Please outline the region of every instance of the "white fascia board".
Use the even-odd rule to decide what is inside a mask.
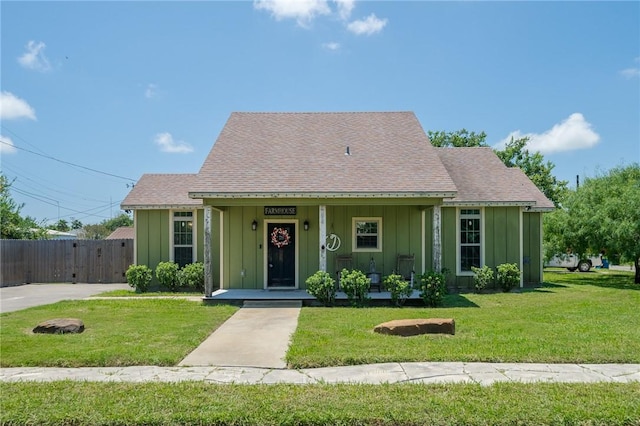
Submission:
[[[452,201],[444,200],[443,203],[444,206],[467,207],[481,206],[485,207],[498,206],[506,206],[533,207],[536,203],[533,201],[505,201],[501,202],[485,201]]]
[[[219,193],[197,192],[190,192],[189,197],[195,199],[229,199],[250,198],[254,199],[283,198],[310,198],[325,199],[329,198],[338,199],[361,198],[452,198],[456,196],[456,192],[369,192],[319,193],[294,192],[286,193],[246,193],[242,192],[234,193]]]

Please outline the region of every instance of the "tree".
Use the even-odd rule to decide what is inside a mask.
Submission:
[[[605,252],[609,256],[620,255],[622,261],[632,261],[635,265],[635,283],[640,285],[640,165],[636,164],[624,167],[617,167],[600,176],[585,179],[584,183],[577,190],[569,192],[560,209],[545,218],[545,232],[553,235],[548,244],[552,250],[569,249],[578,254]]]
[[[544,162],[544,157],[539,152],[531,153],[525,148],[529,138],[527,137],[516,139],[512,137],[510,141],[503,150],[494,150],[503,163],[509,167],[519,167],[544,194],[550,200],[558,207],[567,193],[567,181],[559,181],[552,173],[555,165],[549,161]]]
[[[68,223],[65,219],[59,219],[57,223],[54,226],[53,224],[53,229],[58,230],[56,231],[66,232],[70,230],[71,229]]]
[[[84,233],[84,238],[91,239],[103,239],[105,238],[119,227],[133,226],[133,220],[127,213],[123,213],[113,218],[104,220],[98,224],[92,224],[84,225],[83,229]]]
[[[103,225],[112,232],[116,230],[119,227],[126,227],[133,226],[133,219],[129,215],[125,213],[121,213],[121,214],[113,218],[106,220],[101,223]]]
[[[527,137],[518,139],[512,138],[503,150],[493,150],[507,167],[519,167],[545,195],[550,200],[558,207],[561,201],[567,192],[567,181],[558,181],[552,172],[555,165],[549,161],[544,162],[544,157],[539,152],[531,153],[525,148],[529,139]],[[486,132],[475,133],[462,129],[454,132],[432,131],[427,132],[432,144],[437,147],[483,147],[488,146],[485,141],[486,137]]]
[[[465,129],[460,129],[462,130],[452,132],[436,131],[429,131],[427,132],[432,145],[438,147],[472,147],[487,146],[485,141],[486,137],[486,133],[482,132],[477,135],[474,131],[470,132]]]
[[[17,204],[13,199],[10,192],[11,183],[4,174],[0,173],[0,239],[33,239],[44,238],[45,234],[41,227],[36,223],[34,219],[28,216],[24,218],[19,214],[24,204]]]
[[[83,225],[81,221],[76,219],[72,218],[71,227],[71,229],[75,230],[80,229],[84,226]]]

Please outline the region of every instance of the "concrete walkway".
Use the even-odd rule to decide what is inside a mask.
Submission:
[[[311,384],[358,383],[371,384],[394,383],[420,383],[427,384],[450,383],[475,383],[487,386],[497,382],[555,382],[576,383],[610,382],[625,383],[640,381],[640,364],[515,364],[441,362],[435,363],[422,362],[418,363],[395,363],[294,370],[245,367],[161,367],[151,366],[83,368],[0,368],[0,382],[14,382],[31,381],[46,382],[64,380],[106,382],[170,382],[193,381],[212,383],[261,384],[287,383],[298,384]]]
[[[291,335],[295,332],[302,303],[298,301],[247,301],[237,312],[216,330],[197,348],[178,364],[181,366],[225,366],[271,368],[279,369],[286,368],[285,356],[290,342]]]

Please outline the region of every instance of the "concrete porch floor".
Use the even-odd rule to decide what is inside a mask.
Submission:
[[[217,302],[240,303],[247,301],[269,301],[276,300],[301,301],[305,304],[312,304],[316,299],[305,290],[271,290],[249,289],[220,289],[213,292],[210,297],[204,297],[203,300],[207,302]],[[375,290],[369,292],[368,296],[373,301],[387,301],[391,300],[391,294],[387,291],[383,291],[379,292]],[[338,290],[336,297],[336,302],[346,302],[348,299],[344,292]],[[419,290],[414,290],[412,296],[408,299],[415,300],[420,300]]]

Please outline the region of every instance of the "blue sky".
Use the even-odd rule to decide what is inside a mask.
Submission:
[[[23,213],[52,223],[60,218],[94,224],[119,213],[119,203],[143,173],[196,173],[232,111],[414,111],[425,129],[485,131],[489,145],[498,145],[512,136],[531,136],[530,149],[539,150],[556,165],[555,175],[575,186],[576,175],[591,176],[614,167],[640,161],[640,2],[478,2],[278,1],[216,2],[1,2],[1,170],[13,180],[13,199],[24,204]]]

